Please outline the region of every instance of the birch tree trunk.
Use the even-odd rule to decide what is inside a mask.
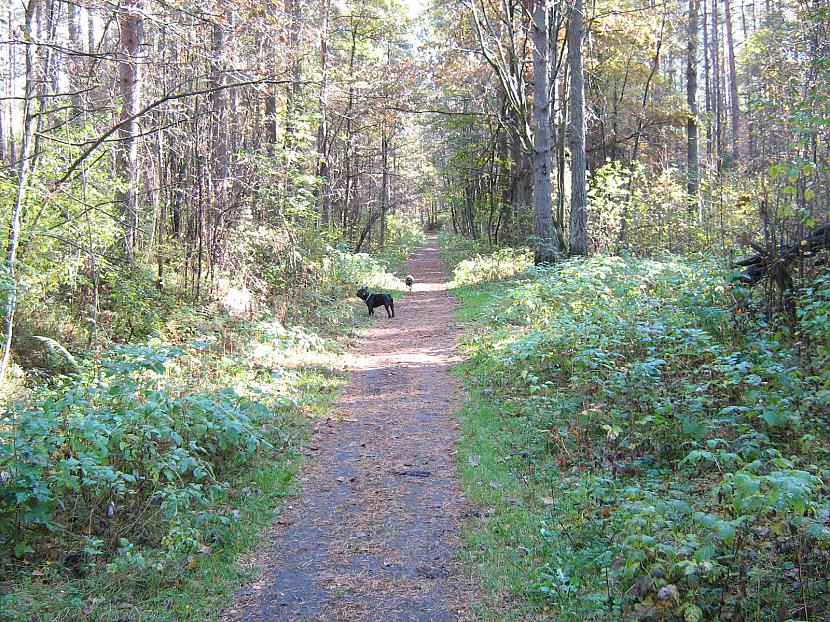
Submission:
[[[30,178],[33,172],[33,162],[32,145],[39,112],[39,100],[36,95],[37,85],[37,47],[33,41],[25,43],[25,74],[23,112],[24,125],[20,146],[20,156],[17,168],[17,186],[10,219],[9,242],[5,270],[7,296],[5,302],[5,331],[2,354],[0,358],[0,386],[3,385],[10,358],[15,316],[18,299],[16,265],[22,225],[22,212],[26,202]],[[39,0],[30,0],[26,6],[24,27],[26,34],[31,33]]]
[[[137,235],[138,213],[138,136],[139,128],[136,116],[140,109],[141,87],[141,72],[139,55],[143,26],[140,10],[140,0],[123,0],[119,7],[120,44],[119,49],[119,85],[123,100],[121,115],[122,125],[119,132],[120,146],[118,161],[118,173],[126,186],[118,194],[117,200],[122,204],[122,217],[125,251],[129,261],[133,261]]]

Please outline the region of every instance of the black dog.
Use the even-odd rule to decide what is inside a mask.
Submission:
[[[374,308],[383,306],[387,312],[389,318],[395,317],[393,299],[389,294],[383,293],[370,293],[365,287],[360,289],[355,294],[367,304],[369,315],[374,314]]]
[[[405,282],[410,292],[412,291],[412,286],[414,281],[414,277],[411,275],[407,275],[405,279]]]

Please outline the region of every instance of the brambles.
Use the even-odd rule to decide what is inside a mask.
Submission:
[[[535,551],[532,587],[562,619],[737,619],[760,611],[760,620],[818,618],[830,611],[824,570],[830,557],[830,462],[827,448],[825,322],[827,307],[826,282],[821,279],[803,304],[799,328],[816,341],[809,350],[792,349],[794,335],[745,310],[745,293],[732,288],[717,263],[599,257],[532,271],[502,290],[483,327],[467,343],[470,377],[479,399],[494,404],[505,417],[500,432],[516,446],[510,468],[553,496],[551,504],[529,503],[526,509],[539,522],[541,541],[525,545]],[[527,421],[522,434],[513,418]]]

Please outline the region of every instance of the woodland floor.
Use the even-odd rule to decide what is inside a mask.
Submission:
[[[350,382],[326,419],[319,422],[306,449],[311,456],[303,476],[301,493],[283,508],[254,562],[261,569],[258,581],[239,591],[224,618],[229,621],[313,621],[454,622],[466,620],[473,590],[455,555],[461,522],[470,510],[462,495],[453,458],[457,434],[455,416],[462,395],[450,370],[459,329],[451,318],[455,301],[445,291],[444,265],[435,239],[431,239],[410,258],[404,268],[416,277],[416,285],[396,300],[396,317],[388,320],[382,307],[377,310],[372,330],[350,353]]]

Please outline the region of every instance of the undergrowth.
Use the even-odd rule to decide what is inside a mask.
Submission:
[[[621,620],[818,620],[830,617],[830,587],[825,570],[830,562],[830,461],[827,422],[829,286],[826,278],[804,294],[796,328],[768,324],[753,308],[748,292],[733,285],[717,264],[666,259],[661,261],[599,257],[525,271],[519,280],[456,289],[466,304],[466,320],[478,318],[464,345],[467,361],[460,367],[472,396],[464,412],[464,435],[460,455],[462,475],[468,494],[481,506],[482,515],[467,532],[467,544],[493,594],[492,619]]]
[[[71,352],[55,339],[42,338],[47,354],[39,367],[29,370],[25,392],[7,404],[0,422],[0,620],[76,620],[152,622],[213,619],[250,572],[235,560],[257,544],[260,531],[269,525],[283,497],[290,494],[311,420],[323,412],[344,382],[338,371],[342,349],[366,321],[353,291],[360,285],[400,287],[399,278],[390,273],[422,238],[413,227],[390,230],[395,243],[385,256],[356,255],[330,246],[324,255],[304,260],[304,269],[312,271],[284,321],[278,307],[260,309],[255,318],[244,317],[218,302],[187,306],[171,298],[142,316],[144,337],[133,342]]]

